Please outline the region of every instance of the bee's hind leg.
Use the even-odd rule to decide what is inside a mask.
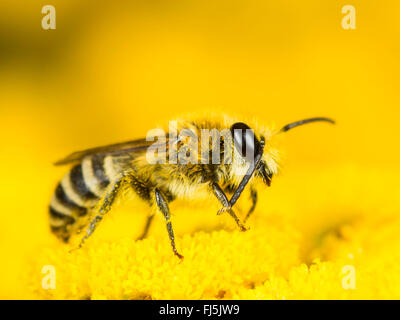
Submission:
[[[87,230],[87,233],[81,240],[78,248],[81,248],[86,240],[91,236],[102,219],[104,215],[108,213],[111,209],[117,196],[122,189],[127,186],[130,181],[130,175],[122,175],[118,180],[113,183],[108,191],[105,196],[98,210],[97,211],[96,215],[91,221]]]
[[[183,259],[183,256],[180,254],[178,252],[175,245],[175,239],[173,230],[171,222],[171,218],[168,203],[165,197],[160,190],[156,188],[155,190],[154,188],[155,203],[160,211],[162,212],[166,221],[166,225],[170,241],[171,241],[171,245],[174,253],[178,258]]]

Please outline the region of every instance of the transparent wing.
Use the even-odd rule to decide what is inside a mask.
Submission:
[[[116,155],[120,154],[129,153],[142,152],[147,150],[147,148],[155,143],[154,141],[147,141],[144,137],[143,139],[139,139],[120,143],[104,146],[93,148],[75,152],[60,160],[54,163],[54,165],[63,165],[75,162],[81,161],[85,157],[90,155],[99,154],[105,155],[112,154]],[[168,147],[168,138],[167,136],[166,141]],[[165,143],[159,143],[160,146]]]

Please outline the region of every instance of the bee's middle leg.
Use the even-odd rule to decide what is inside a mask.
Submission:
[[[152,214],[148,216],[146,222],[144,229],[142,233],[137,239],[138,240],[142,240],[146,238],[152,222],[154,217],[154,214]]]
[[[160,190],[156,188],[155,190],[154,188],[155,203],[160,211],[162,212],[166,221],[166,224],[168,233],[172,248],[174,253],[178,258],[183,259],[183,255],[179,254],[176,248],[175,242],[175,238],[171,222],[170,210],[169,209],[168,203],[165,197]]]
[[[151,193],[152,189],[151,185],[147,182],[146,182],[138,176],[133,174],[131,174],[131,178],[130,183],[133,190],[141,199],[145,201],[151,205],[151,198],[152,200]],[[146,223],[143,230],[141,234],[136,240],[143,240],[147,235],[154,217],[154,213],[151,213],[147,218]]]
[[[250,196],[252,203],[252,205],[249,210],[246,216],[243,221],[245,223],[254,211],[256,207],[258,198],[258,194],[256,189],[252,188],[250,190]]]

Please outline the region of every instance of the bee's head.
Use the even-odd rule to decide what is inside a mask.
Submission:
[[[270,156],[269,151],[265,152],[264,148],[266,143],[264,135],[259,135],[259,138],[255,132],[248,125],[242,122],[238,122],[233,124],[230,128],[233,142],[234,152],[243,166],[248,168],[254,166],[254,169],[252,173],[256,178],[260,178],[269,186],[273,175],[276,171],[277,165],[274,159]]]
[[[230,128],[235,150],[242,158],[248,162],[252,162],[257,154],[261,151],[261,143],[255,135],[253,130],[246,124],[242,122],[238,122],[233,124]]]
[[[234,152],[233,165],[234,176],[237,178],[243,171],[245,168],[245,172],[230,201],[231,206],[237,201],[245,187],[252,177],[260,177],[269,187],[272,176],[277,170],[277,156],[270,144],[271,141],[266,141],[265,135],[260,135],[259,140],[256,136],[253,130],[247,125],[241,122],[238,122],[233,124],[230,128]],[[279,132],[285,132],[297,126],[316,121],[327,121],[333,123],[335,122],[328,118],[311,118],[291,123],[283,127]],[[269,140],[272,140],[270,135],[268,135]],[[239,162],[235,159],[239,157]],[[268,144],[266,148],[264,148],[266,144]]]
[[[268,131],[258,129],[259,133],[258,138],[256,133],[246,124],[242,122],[238,122],[233,124],[230,128],[234,147],[234,154],[238,155],[242,167],[247,167],[246,172],[247,178],[243,180],[246,184],[252,176],[261,178],[265,184],[270,185],[272,177],[277,171],[278,165],[278,150],[272,146],[272,134]],[[333,123],[335,122],[331,118],[317,117],[302,120],[291,123],[281,128],[277,133],[285,132],[298,126],[313,122],[322,121]]]

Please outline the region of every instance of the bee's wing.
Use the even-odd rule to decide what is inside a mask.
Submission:
[[[144,137],[143,139],[139,139],[120,143],[104,146],[89,149],[75,152],[60,160],[54,163],[54,165],[62,165],[74,162],[81,161],[85,157],[89,155],[100,154],[105,155],[112,154],[116,155],[119,154],[140,152],[144,151],[155,142],[151,141],[147,141]],[[168,147],[168,137],[166,137],[166,143]],[[160,143],[160,146],[164,144],[165,143]]]

